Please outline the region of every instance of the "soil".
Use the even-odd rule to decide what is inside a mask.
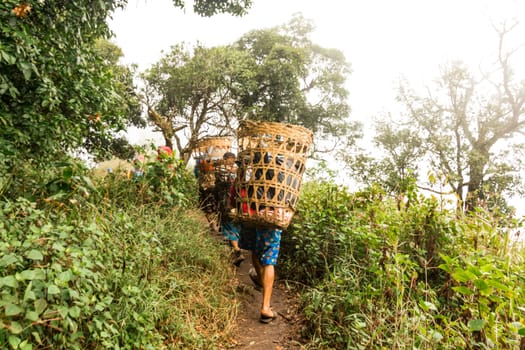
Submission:
[[[273,312],[277,313],[278,317],[269,324],[259,322],[262,294],[255,287],[249,276],[248,272],[252,266],[250,252],[243,250],[243,254],[246,258],[238,267],[232,266],[232,270],[236,273],[235,280],[237,293],[236,297],[239,305],[233,339],[227,344],[222,344],[218,349],[251,350],[297,350],[304,349],[304,344],[308,341],[301,337],[301,330],[303,323],[303,317],[298,305],[299,295],[287,286],[286,281],[279,278],[277,264],[271,303]],[[211,228],[210,233],[221,243],[227,244],[220,233]],[[202,222],[208,224],[204,214],[200,213],[196,215]]]
[[[252,266],[249,252],[244,251],[246,258],[236,270],[238,286],[237,298],[240,305],[237,317],[237,322],[233,349],[240,350],[288,350],[303,349],[300,333],[302,319],[298,310],[298,295],[293,293],[287,286],[285,282],[276,275],[271,301],[272,309],[278,316],[275,320],[268,324],[261,323],[259,320],[262,295],[260,291],[256,290],[249,276],[248,271]]]

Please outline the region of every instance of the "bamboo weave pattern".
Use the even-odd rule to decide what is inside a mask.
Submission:
[[[269,225],[286,228],[292,219],[298,201],[302,183],[302,176],[305,170],[305,163],[311,145],[313,141],[313,132],[301,126],[272,122],[265,122],[243,121],[240,126],[238,132],[238,141],[239,151],[238,155],[239,171],[235,183],[236,195],[236,217],[246,224]]]
[[[200,186],[205,189],[211,189],[215,187],[215,169],[214,162],[221,160],[225,152],[231,152],[232,148],[233,138],[232,136],[217,136],[215,137],[208,137],[200,140],[194,150],[194,155],[198,160],[198,182]]]

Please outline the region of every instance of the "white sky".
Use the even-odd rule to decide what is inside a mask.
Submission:
[[[401,75],[406,76],[410,82],[417,86],[428,85],[437,75],[438,66],[448,61],[458,59],[476,67],[497,50],[496,32],[491,28],[491,21],[498,24],[502,19],[521,18],[525,27],[525,0],[253,0],[254,4],[248,15],[240,18],[227,15],[218,15],[211,18],[202,18],[193,14],[189,9],[186,13],[174,7],[171,0],[129,0],[126,10],[117,12],[110,24],[116,35],[116,43],[123,49],[126,63],[137,63],[142,71],[160,59],[162,50],[169,51],[171,45],[182,42],[194,43],[199,41],[207,46],[213,46],[231,43],[252,29],[266,28],[287,23],[295,12],[301,12],[305,18],[313,20],[317,28],[312,37],[313,41],[322,46],[341,49],[352,66],[353,72],[348,81],[353,118],[365,121],[394,104],[395,86]],[[525,28],[520,28],[520,35],[525,42]]]
[[[161,57],[161,51],[169,51],[170,46],[181,42],[194,43],[198,41],[207,46],[213,46],[231,43],[250,30],[271,27],[288,22],[294,13],[300,12],[305,18],[313,20],[316,27],[311,39],[320,46],[340,49],[351,64],[353,72],[348,79],[348,89],[350,93],[351,117],[366,123],[383,112],[396,110],[395,87],[401,76],[406,77],[412,86],[419,87],[429,85],[437,75],[439,65],[454,60],[461,60],[473,67],[488,63],[497,50],[497,38],[491,22],[497,24],[504,20],[518,19],[522,24],[513,35],[525,43],[525,0],[253,0],[253,5],[248,15],[240,18],[227,15],[217,15],[211,18],[202,18],[191,13],[191,8],[183,11],[174,7],[171,0],[129,0],[127,8],[115,14],[110,25],[116,35],[115,42],[124,52],[124,63],[138,63],[140,71],[148,68]],[[151,138],[152,134],[137,135],[138,139]]]

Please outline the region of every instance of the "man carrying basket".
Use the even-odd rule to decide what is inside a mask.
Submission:
[[[232,257],[234,265],[239,266],[245,259],[239,246],[239,237],[240,225],[233,220],[231,211],[235,206],[234,199],[234,183],[237,171],[237,166],[235,163],[236,157],[234,153],[230,152],[226,152],[223,156],[222,162],[216,166],[216,174],[215,187],[217,194],[220,219],[221,230],[225,240],[227,240],[232,248]]]
[[[262,290],[262,300],[259,321],[268,324],[277,318],[277,314],[270,308],[275,274],[275,269],[279,253],[282,230],[288,226],[294,214],[301,188],[302,178],[305,169],[304,165],[313,139],[313,132],[301,126],[267,121],[245,121],[240,124],[238,132],[239,160],[239,172],[236,182],[236,215],[243,224],[240,235],[239,246],[244,249],[251,250],[253,269],[248,273],[254,284]]]

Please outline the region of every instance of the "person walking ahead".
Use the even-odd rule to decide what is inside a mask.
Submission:
[[[215,179],[217,193],[220,219],[221,231],[225,240],[227,240],[232,248],[232,259],[234,265],[239,266],[245,259],[239,246],[239,237],[240,225],[231,218],[230,213],[235,206],[234,201],[235,190],[234,186],[237,170],[237,166],[235,163],[236,157],[234,153],[230,152],[226,152],[223,156],[223,162],[216,169],[216,181]]]
[[[202,157],[197,157],[195,160],[194,174],[197,179],[199,184],[198,188],[199,202],[199,207],[204,213],[209,225],[211,231],[217,233],[220,231],[217,192],[215,188],[215,175],[213,165],[209,159],[205,159]]]
[[[249,272],[250,277],[256,286],[262,290],[262,300],[259,321],[263,323],[269,323],[276,319],[277,315],[271,308],[271,300],[275,275],[275,267],[276,266],[280,248],[280,244],[282,229],[275,227],[243,227],[241,230],[239,244],[242,249],[250,250],[253,267]]]

